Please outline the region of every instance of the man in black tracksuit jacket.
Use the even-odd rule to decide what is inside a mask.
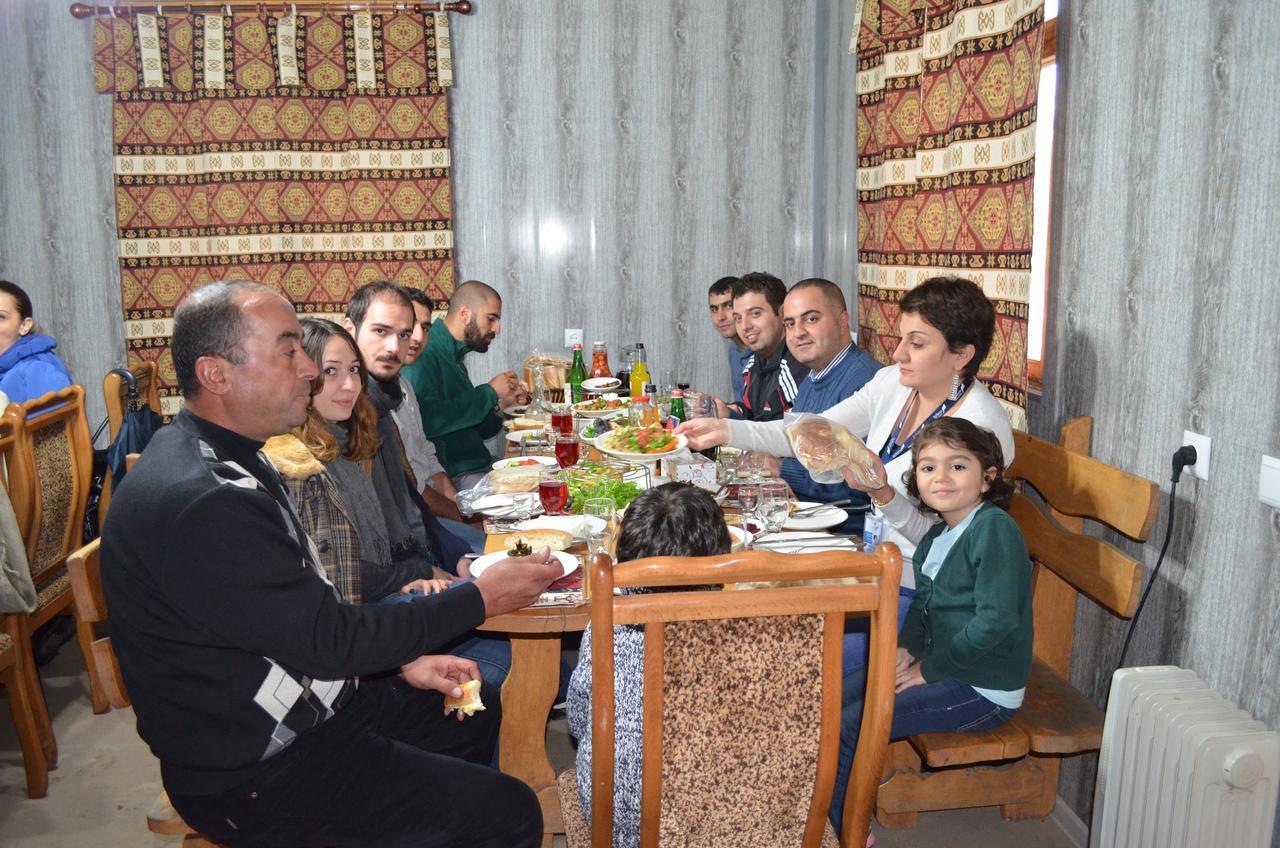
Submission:
[[[487,767],[501,715],[496,691],[487,691],[486,710],[460,724],[443,713],[443,696],[478,674],[470,661],[429,652],[494,615],[529,604],[560,571],[543,551],[529,559],[496,564],[478,580],[412,604],[353,606],[339,602],[276,474],[258,451],[264,439],[302,423],[317,369],[302,350],[294,309],[270,289],[250,283],[214,283],[196,290],[175,313],[172,350],[187,409],[157,435],[118,490],[103,531],[102,572],[114,645],[143,737],[161,761],[163,782],[178,813],[205,837],[226,845],[532,846],[538,844],[542,822],[536,798],[525,785]],[[413,689],[389,683],[396,670]],[[358,683],[357,676],[387,674]]]

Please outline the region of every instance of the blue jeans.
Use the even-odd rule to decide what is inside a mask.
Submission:
[[[486,541],[486,537],[483,530],[472,525],[450,519],[437,517],[437,519],[444,528],[467,544],[473,553],[483,553]]]
[[[896,696],[889,738],[893,740],[925,732],[985,730],[1004,723],[1016,711],[995,704],[977,693],[971,686],[951,679],[945,679],[908,688]],[[839,829],[852,766],[860,732],[866,686],[866,669],[861,669],[843,680],[840,746],[836,779],[830,811],[831,822]]]
[[[847,619],[844,638],[842,675],[847,678],[855,672],[866,669],[869,659],[869,634],[870,620],[869,616],[858,616],[860,617]],[[898,631],[901,631],[904,619],[914,594],[914,589],[900,588],[898,607]]]

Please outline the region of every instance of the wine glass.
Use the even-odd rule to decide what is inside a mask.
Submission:
[[[739,485],[738,494],[738,500],[740,504],[744,515],[754,513],[759,502],[759,489],[758,485],[751,483],[743,483]]]
[[[789,490],[786,484],[780,481],[765,482],[760,486],[759,503],[759,511],[767,532],[772,533],[779,532],[790,514],[791,498]]]

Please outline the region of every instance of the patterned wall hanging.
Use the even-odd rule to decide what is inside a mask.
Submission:
[[[384,277],[446,299],[454,286],[448,102],[443,87],[452,81],[451,57],[437,54],[438,41],[447,52],[448,31],[431,13],[280,15],[262,11],[255,15],[171,14],[99,19],[94,27],[94,68],[97,91],[113,93],[114,175],[125,334],[130,365],[154,358],[164,385],[163,412],[173,414],[179,406],[169,345],[173,310],[186,293],[204,282],[235,277],[253,279],[275,288],[303,313],[337,317],[357,286]]]
[[[934,275],[962,275],[980,284],[997,309],[997,327],[992,349],[979,372],[995,396],[1004,402],[1014,424],[1025,429],[1027,309],[1029,300],[1036,106],[1041,55],[1042,0],[866,0],[862,3],[857,82],[859,344],[883,362],[888,362],[897,343],[898,303],[905,292]]]

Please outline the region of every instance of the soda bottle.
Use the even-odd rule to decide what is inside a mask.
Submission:
[[[650,383],[650,377],[646,362],[646,353],[643,343],[637,342],[635,346],[635,362],[630,373],[630,393],[633,398],[642,396],[646,394],[645,389],[646,384]]]
[[[678,386],[671,391],[669,423],[671,422],[672,427],[677,426],[681,423],[686,420],[686,416],[683,393],[683,389]]]
[[[587,374],[583,358],[581,343],[575,343],[573,347],[573,359],[568,378],[571,394],[571,403],[577,403],[583,400],[583,392],[582,381],[587,378]]]
[[[589,377],[594,378],[608,378],[613,376],[610,370],[608,363],[607,349],[604,341],[595,341],[593,344],[593,363],[590,370]]]

